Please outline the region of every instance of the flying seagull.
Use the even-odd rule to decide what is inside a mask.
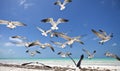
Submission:
[[[65,52],[67,53],[62,52],[58,52],[58,56],[59,55],[62,57],[66,57],[70,55],[73,55],[69,52]]]
[[[98,42],[101,44],[102,44],[108,41],[113,37],[113,33],[112,33],[108,35],[107,34],[105,31],[101,30],[97,31],[93,29],[92,30],[92,31],[95,35],[101,39],[102,40]]]
[[[116,55],[109,52],[106,52],[104,55],[108,57],[111,57],[116,59],[120,61],[120,57],[119,57]]]
[[[64,0],[63,4],[60,0],[59,0],[53,4],[56,5],[60,6],[60,10],[64,10],[65,9],[65,5],[68,3],[72,2],[72,0]]]
[[[88,56],[89,59],[93,58],[96,52],[96,50],[94,50],[92,54],[87,50],[86,49],[82,49]]]
[[[50,28],[53,30],[58,30],[58,27],[57,27],[60,23],[64,23],[69,21],[66,19],[60,18],[56,21],[53,20],[53,18],[47,18],[40,21],[46,23],[51,23],[52,27]]]
[[[84,56],[83,54],[82,54],[79,61],[78,62],[76,66],[80,68],[78,69],[81,69],[81,61],[83,60]]]
[[[79,42],[81,44],[85,44],[80,40],[81,36],[74,37],[70,37],[62,33],[56,32],[53,34],[58,37],[64,38],[64,39],[68,41],[64,43],[70,46],[73,46],[71,45],[75,42]]]
[[[33,42],[27,42],[29,43],[25,46],[30,47],[35,46],[39,46],[43,49],[47,48],[45,47],[50,47],[53,52],[55,51],[52,45],[48,43],[43,43],[45,44],[40,43],[38,40]]]
[[[26,53],[28,53],[32,56],[36,55],[37,53],[40,54],[41,54],[41,52],[37,50],[33,51],[27,50]]]
[[[73,62],[76,67],[77,65],[73,58],[71,57],[72,53],[68,52],[64,53],[65,52],[58,52],[58,56],[59,55],[62,57],[69,57]]]
[[[65,48],[66,47],[66,43],[56,42],[55,41],[51,41],[52,43],[61,47],[61,48]]]
[[[6,27],[7,27],[11,29],[17,28],[15,27],[17,26],[25,26],[27,25],[18,21],[10,21],[4,20],[0,20],[0,24],[7,25]]]
[[[27,38],[22,36],[16,35],[15,36],[11,36],[11,38],[20,39],[27,39]]]
[[[43,36],[47,36],[48,33],[51,33],[52,30],[51,29],[49,30],[43,30],[42,28],[38,27],[37,28],[41,33]]]

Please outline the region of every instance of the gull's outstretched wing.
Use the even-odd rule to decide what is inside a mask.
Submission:
[[[67,5],[65,4],[72,2],[72,0],[64,0],[63,5]]]
[[[62,5],[61,0],[60,2],[59,0],[55,2],[54,5],[58,5],[61,6]]]
[[[77,67],[81,68],[81,61],[83,60],[84,56],[83,54],[82,54],[79,61],[78,60]]]
[[[32,62],[28,62],[30,63],[26,63],[20,64],[23,66],[28,65],[34,63]]]
[[[106,38],[105,37],[104,35],[98,32],[93,29],[92,28],[92,32],[97,36],[102,39]]]
[[[87,55],[91,55],[91,54],[88,50],[84,49],[82,49]]]
[[[39,27],[36,27],[39,31],[44,32],[46,32],[44,30]]]
[[[56,24],[64,23],[69,21],[69,20],[61,18],[58,19]]]
[[[54,22],[53,18],[47,18],[40,21],[46,23],[51,23],[52,26]]]
[[[107,36],[107,33],[104,31],[100,29],[99,31],[105,36]]]
[[[0,20],[0,24],[2,24],[7,25],[9,22],[10,21],[4,20]]]
[[[28,26],[26,24],[16,21],[12,21],[10,22],[14,24],[12,25],[19,26]]]

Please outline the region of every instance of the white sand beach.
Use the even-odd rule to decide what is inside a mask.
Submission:
[[[67,59],[66,60],[64,59],[60,60],[62,59],[52,59],[46,60],[48,59],[44,60],[46,59],[38,59],[34,60],[30,59],[32,60],[22,59],[24,60],[16,59],[18,60],[14,59],[7,59],[9,60],[5,59],[6,60],[1,59],[0,62],[1,63],[0,66],[0,71],[4,71],[2,70],[7,71],[120,71],[120,62],[116,60],[108,60],[110,61],[105,60],[99,61],[101,60],[83,60],[82,65],[81,63],[81,68],[83,69],[76,68],[74,64],[73,64],[71,60]],[[40,62],[51,67],[50,69],[48,66],[48,68],[39,64],[30,64],[25,66],[21,66],[21,64],[26,63],[28,62]]]

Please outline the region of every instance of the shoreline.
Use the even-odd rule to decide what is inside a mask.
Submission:
[[[0,71],[4,71],[2,70],[7,71],[120,71],[116,69],[115,70],[115,66],[110,66],[112,67],[106,66],[95,66],[87,67],[89,66],[84,66],[80,69],[75,67],[66,67],[56,66],[52,66],[48,65],[51,67],[48,67],[40,65],[27,65],[23,66],[19,64],[6,64],[0,63]]]

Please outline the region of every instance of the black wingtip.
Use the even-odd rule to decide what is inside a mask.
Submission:
[[[93,53],[96,53],[96,51],[95,49]]]

